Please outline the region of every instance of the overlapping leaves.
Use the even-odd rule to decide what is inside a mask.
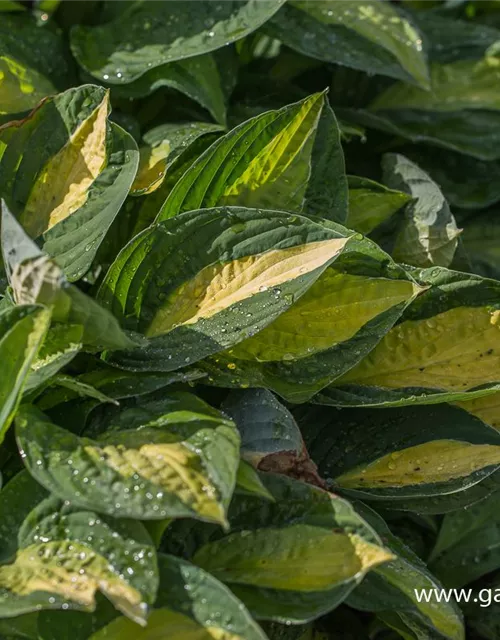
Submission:
[[[435,593],[445,586],[495,589],[499,582],[499,527],[495,507],[500,484],[500,421],[498,237],[498,12],[494,3],[290,1],[186,2],[0,3],[0,178],[2,254],[0,328],[0,636],[44,640],[171,637],[226,640],[317,640],[318,636],[463,640],[470,631],[488,640],[499,635],[496,606],[483,617],[475,602],[458,608],[452,600],[418,597],[419,589]]]

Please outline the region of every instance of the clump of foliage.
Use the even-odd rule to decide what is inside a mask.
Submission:
[[[494,1],[254,0],[235,1],[77,2],[0,0],[0,179],[1,215],[0,310],[0,637],[34,640],[168,639],[230,640],[497,639],[500,633],[500,601],[417,598],[419,591],[467,587],[473,594],[500,589],[500,230],[500,4]]]

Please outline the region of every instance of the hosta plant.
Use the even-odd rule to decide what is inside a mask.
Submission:
[[[342,0],[0,1],[0,639],[51,640],[430,640],[497,639],[500,635],[500,223],[500,5],[494,1]]]

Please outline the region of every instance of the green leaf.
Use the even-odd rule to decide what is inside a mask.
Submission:
[[[498,493],[494,493],[488,497],[467,509],[450,513],[445,516],[437,541],[430,560],[430,567],[440,578],[446,586],[460,587],[500,568],[499,537]]]
[[[208,383],[226,386],[260,386],[270,388],[289,401],[296,402],[306,401],[336,378],[351,368],[369,353],[399,318],[404,309],[422,289],[398,266],[372,242],[359,235],[353,237],[341,255],[322,274],[306,293],[288,309],[261,331],[201,364],[208,374]],[[329,223],[330,228],[344,229]]]
[[[349,194],[349,211],[346,226],[366,235],[387,220],[409,202],[411,197],[404,192],[392,189],[368,179],[355,176],[348,176]]]
[[[312,458],[317,462],[321,476],[328,479],[328,483],[333,489],[364,500],[383,500],[385,505],[397,509],[405,509],[407,499],[412,499],[413,509],[420,503],[420,511],[425,512],[427,498],[466,490],[496,471],[500,464],[500,434],[463,410],[444,404],[439,405],[394,408],[368,413],[363,409],[337,410],[315,407],[299,410],[298,418]]]
[[[440,147],[468,155],[480,160],[496,160],[500,158],[498,133],[500,120],[500,112],[483,109],[465,109],[453,112],[445,111],[436,111],[432,112],[415,109],[388,109],[375,111],[366,109],[336,109],[337,116],[350,122],[354,122],[367,128],[383,131],[395,137]]]
[[[467,606],[466,612],[468,625],[470,629],[486,640],[496,640],[500,629],[499,620],[499,604],[495,599],[495,595],[498,600],[498,591],[495,590],[499,588],[498,572],[486,583],[488,584],[487,591],[475,590],[476,602]]]
[[[206,54],[154,67],[147,71],[140,77],[128,84],[119,85],[108,84],[112,89],[112,94],[122,98],[132,99],[147,96],[160,88],[165,87],[176,90],[194,100],[208,111],[215,121],[222,125],[226,125],[226,98],[220,73],[214,55]]]
[[[151,393],[169,385],[181,382],[190,382],[205,377],[203,373],[194,369],[188,371],[167,373],[142,373],[123,371],[99,363],[101,368],[80,375],[72,379],[74,383],[74,387],[62,386],[57,386],[57,380],[54,381],[54,386],[46,390],[37,402],[37,406],[43,411],[47,411],[60,404],[77,399],[79,395],[78,390],[80,386],[94,388],[103,397],[114,400],[118,400],[135,397]]]
[[[368,111],[358,113],[360,123],[377,128],[418,141],[430,141],[453,150],[472,155],[480,159],[491,160],[496,158],[495,135],[499,103],[495,101],[493,87],[497,84],[498,60],[494,44],[482,59],[460,60],[451,61],[447,64],[432,64],[431,69],[431,91],[426,91],[401,83],[395,83],[375,98],[371,103]],[[440,39],[438,48],[446,50]],[[455,53],[459,50],[455,41],[454,49]]]
[[[344,224],[348,214],[348,188],[345,173],[345,163],[341,143],[342,129],[335,117],[334,113],[329,104],[325,101],[319,121],[311,157],[311,171],[304,204],[304,213],[329,219]]]
[[[128,193],[137,169],[139,156],[136,144],[130,135],[109,120],[109,95],[103,88],[91,85],[83,85],[46,100],[23,121],[10,123],[0,130],[0,193],[19,220],[29,236],[39,241],[43,249],[56,260],[70,280],[77,280],[88,270],[99,246]]]
[[[500,110],[500,100],[495,89],[500,79],[500,62],[498,58],[493,56],[487,56],[479,61],[469,60],[462,60],[444,65],[435,64],[431,66],[431,86],[429,91],[403,83],[397,83],[391,86],[371,103],[370,110],[387,110],[412,109],[433,112],[453,112],[465,109],[471,109]]]
[[[439,638],[451,640],[465,640],[465,631],[462,614],[456,603],[443,600],[427,602],[422,598],[420,603],[416,596],[424,590],[432,593],[443,588],[440,582],[431,574],[422,560],[398,538],[392,534],[385,522],[374,512],[363,505],[359,505],[358,511],[371,525],[383,539],[385,544],[396,557],[390,562],[373,569],[348,598],[348,605],[363,611],[381,612],[383,620],[385,611],[399,617],[403,625],[420,632],[415,637]]]
[[[167,169],[158,188],[146,197],[128,199],[120,214],[115,220],[115,237],[107,236],[109,248],[109,260],[106,265],[106,270],[118,253],[129,240],[152,224],[166,199],[182,176],[194,163],[199,157],[219,136],[219,126],[205,123],[190,123],[186,125],[194,130],[192,138],[182,125],[161,125],[156,129],[151,130],[144,138],[145,143],[154,147],[163,135],[170,141],[172,148],[171,154],[172,162],[167,161]],[[126,234],[122,235],[124,226]]]
[[[224,412],[228,414],[236,423],[241,437],[241,452],[243,457],[257,467],[267,456],[284,452],[289,452],[298,456],[302,451],[304,445],[300,431],[290,411],[269,391],[262,389],[253,389],[255,390],[234,391],[229,394],[222,407]]]
[[[50,311],[40,306],[30,305],[21,305],[0,312],[0,360],[2,364],[2,374],[0,380],[0,445],[3,440],[17,409],[24,386],[29,375],[31,367],[47,332],[50,321]]]
[[[303,623],[327,612],[340,603],[368,571],[379,564],[392,559],[392,555],[383,548],[377,535],[355,512],[350,505],[341,499],[304,483],[271,474],[260,476],[275,500],[274,504],[257,498],[238,495],[233,502],[230,534],[201,546],[194,555],[193,562],[229,584],[236,596],[240,598],[257,618],[270,619],[290,623]]]
[[[383,158],[384,181],[391,187],[396,188],[409,194],[412,198],[412,202],[406,205],[404,220],[395,238],[392,253],[396,261],[420,267],[427,267],[435,265],[449,267],[458,245],[458,236],[460,232],[447,202],[437,184],[432,181],[430,177],[415,164],[400,154],[386,154]]]
[[[83,336],[83,326],[79,324],[53,324],[49,329],[35,359],[32,364],[29,376],[25,386],[25,391],[30,391],[38,388],[47,383],[59,371],[73,360],[83,346],[82,340]]]
[[[279,473],[323,487],[324,483],[318,475],[316,466],[310,458],[305,446],[299,429],[291,413],[268,391],[264,389],[234,391],[229,394],[221,408],[235,421],[241,436],[241,456],[257,469]]]
[[[442,190],[445,197],[452,206],[467,209],[481,209],[496,203],[500,200],[500,164],[496,162],[487,162],[449,151],[432,148],[419,147],[409,149],[408,155],[432,177]]]
[[[319,278],[324,269],[340,255],[349,239],[323,224],[284,212],[255,210],[233,207],[192,211],[165,221],[144,231],[127,245],[110,269],[100,289],[98,299],[120,319],[128,329],[141,332],[150,339],[146,347],[109,355],[107,359],[122,368],[133,370],[166,371],[174,370],[229,347],[262,328],[287,309]]]
[[[30,473],[54,494],[82,507],[121,517],[130,517],[144,520],[191,516],[207,521],[225,524],[227,507],[235,484],[239,455],[239,438],[234,424],[190,394],[176,393],[149,407],[145,400],[138,415],[127,409],[117,416],[112,416],[106,431],[97,439],[79,437],[57,426],[36,409],[26,406],[21,409],[17,418],[17,440]]]
[[[255,208],[280,209],[301,212],[305,205],[313,211],[325,203],[331,207],[334,200],[342,197],[341,191],[314,195],[310,189],[317,192],[320,188],[318,184],[309,185],[313,155],[320,155],[320,151],[313,148],[325,99],[323,93],[317,93],[299,102],[275,111],[266,112],[243,123],[218,140],[192,165],[175,186],[158,214],[157,221],[163,221],[184,211],[224,205],[235,205]],[[320,163],[331,162],[333,180],[344,173],[336,125],[333,114],[328,110],[321,130],[330,124],[338,140],[322,139],[322,144],[326,147],[320,157],[313,158]],[[324,217],[328,217],[329,209],[321,212]],[[342,187],[336,185],[336,191]]]
[[[189,638],[202,638],[208,640],[266,640],[265,634],[254,621],[245,607],[227,588],[212,576],[201,569],[181,559],[167,555],[159,555],[160,585],[155,608],[149,617],[147,627],[142,630],[125,618],[118,618],[98,632],[91,636],[90,640],[118,639],[122,640],[146,640],[157,634],[161,637],[168,628],[168,637],[172,640],[185,640]]]
[[[165,179],[167,172],[177,158],[182,154],[183,150],[204,135],[221,131],[222,127],[214,124],[193,122],[185,124],[163,124],[147,132],[142,138],[147,145],[140,148],[140,161],[137,175],[131,188],[131,195],[145,195],[153,192],[160,188]]]
[[[72,63],[59,34],[49,29],[39,29],[32,15],[8,15],[2,12],[2,21],[0,25],[0,122],[13,119],[34,108],[42,99],[54,94],[68,86],[72,80]],[[24,5],[18,5],[22,10]]]
[[[81,397],[92,398],[99,401],[101,403],[110,403],[118,406],[119,402],[107,396],[91,385],[71,376],[62,374],[52,376],[51,385],[62,387],[75,394],[76,397]]]
[[[496,392],[484,396],[480,396],[476,398],[466,399],[455,403],[459,406],[480,419],[485,423],[493,427],[498,431],[500,431],[500,393]]]
[[[0,633],[2,633],[4,638],[20,638],[26,640],[39,640],[38,629],[38,613],[32,613],[1,620],[0,621]],[[1,10],[1,3],[0,5],[0,12]]]
[[[500,316],[498,305],[498,282],[472,275],[435,267],[414,272],[421,284],[430,287],[408,307],[399,324],[390,330],[367,357],[315,399],[321,403],[354,406],[388,406],[402,404],[462,401],[489,394],[499,389],[498,360],[500,349],[498,323]]]
[[[2,202],[2,249],[3,259],[16,304],[41,304],[51,309],[53,322],[63,323],[69,335],[63,330],[57,331],[55,349],[56,359],[55,370],[64,364],[64,355],[61,355],[62,361],[57,357],[60,353],[57,337],[61,332],[63,344],[70,340],[75,324],[84,331],[75,330],[85,345],[94,347],[123,348],[137,344],[132,339],[126,336],[113,316],[92,299],[75,286],[68,283],[60,267],[52,260],[41,252],[36,245],[27,236],[22,228]],[[70,345],[70,354],[78,348]],[[50,357],[51,345],[48,349]]]
[[[67,611],[61,610],[42,610],[38,615],[38,634],[35,640],[88,640],[96,630],[97,631],[117,617],[118,613],[111,603],[98,593],[96,595],[96,609],[92,612],[86,612],[74,610]],[[136,630],[142,628],[135,625]]]
[[[490,161],[500,158],[499,142],[500,112],[483,109],[463,109],[455,112],[443,111],[430,112],[417,109],[382,109],[375,110],[348,108],[336,108],[337,117],[349,122],[353,122],[368,128],[380,130],[396,137],[440,147],[471,156],[480,160]]]
[[[189,0],[175,5],[132,3],[128,4],[125,10],[115,14],[112,20],[100,25],[89,27],[78,25],[71,32],[72,51],[80,65],[96,78],[118,85],[132,82],[153,68],[164,64],[207,53],[242,38],[259,27],[275,13],[283,3],[283,0],[273,0],[219,3],[216,13],[213,2]]]
[[[500,39],[500,31],[495,28],[469,20],[459,20],[452,16],[440,15],[435,12],[412,13],[413,18],[425,35],[428,57],[432,62],[448,63],[460,60],[477,60],[483,57],[488,48]]]
[[[392,4],[370,0],[361,3],[356,0],[295,0],[288,3],[270,21],[266,27],[271,34],[281,40],[288,46],[308,56],[328,62],[409,81],[426,88],[429,84],[429,77],[420,34],[408,18],[399,13]]]
[[[145,528],[138,522],[113,520],[89,511],[84,511],[52,497],[43,501],[27,516],[18,533],[19,548],[10,563],[0,566],[0,616],[9,617],[46,608],[71,608],[92,611],[95,606],[95,594],[99,590],[123,613],[140,624],[145,624],[148,608],[154,601],[158,584],[155,552]]]
[[[0,0],[0,12],[21,11],[25,11],[26,7],[15,0]]]
[[[494,211],[488,210],[483,213],[478,213],[471,218],[466,220],[464,226],[464,232],[462,237],[465,249],[475,272],[485,276],[497,279],[500,277],[500,257],[498,249],[498,242],[500,231],[500,225]]]
[[[48,496],[47,491],[33,479],[27,471],[23,469],[0,490],[0,511],[2,515],[0,522],[0,562],[7,562],[16,552],[18,548],[18,542],[17,533],[25,519],[33,508]]]
[[[256,470],[248,463],[243,460],[240,460],[237,473],[236,482],[236,491],[249,495],[257,495],[267,499],[273,501],[274,499],[262,482]]]

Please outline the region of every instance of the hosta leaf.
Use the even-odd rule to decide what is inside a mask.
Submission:
[[[404,139],[436,146],[472,156],[480,160],[496,160],[500,158],[498,129],[500,121],[500,114],[496,111],[477,108],[453,112],[445,111],[432,112],[415,109],[370,110],[366,109],[335,109],[340,118],[356,123],[369,129],[376,129]]]
[[[498,60],[493,49],[480,60],[460,60],[444,64],[432,64],[431,69],[431,91],[421,91],[402,83],[396,83],[376,98],[370,105],[370,113],[365,118],[361,117],[361,123],[375,126],[392,133],[398,133],[413,140],[428,140],[463,153],[468,153],[480,159],[495,159],[495,134],[499,103],[495,101],[495,94],[492,88],[496,85],[498,73]]]
[[[296,455],[300,454],[304,443],[299,429],[292,415],[284,405],[280,403],[274,395],[268,391],[263,389],[235,391],[231,392],[223,404],[223,409],[235,422],[241,436],[241,452],[243,457],[256,466],[268,456],[286,451]]]
[[[404,220],[396,236],[392,253],[396,261],[422,267],[437,265],[447,267],[451,264],[457,247],[460,230],[438,185],[432,181],[430,177],[415,164],[400,154],[386,154],[383,159],[384,180],[389,186],[408,193],[413,198],[412,202],[406,205]]]
[[[420,272],[419,281],[431,286],[408,309],[399,324],[389,331],[371,353],[355,367],[335,382],[335,388],[331,387],[316,399],[321,402],[343,405],[380,405],[440,402],[472,399],[492,392],[499,388],[498,362],[500,333],[498,327],[499,313],[497,309],[498,285],[496,281],[434,267]]]
[[[245,607],[227,588],[212,576],[198,567],[176,557],[167,555],[159,555],[160,584],[155,608],[149,616],[147,626],[142,630],[125,618],[119,618],[91,636],[90,640],[147,640],[167,633],[170,640],[182,640],[198,638],[205,640],[266,640],[266,636],[254,621]]]
[[[476,596],[475,601],[467,606],[466,611],[468,625],[471,630],[486,640],[496,640],[500,630],[499,615],[499,604],[495,599],[495,596],[498,601],[498,598],[499,579],[498,573],[494,573],[492,578],[487,581],[488,587],[488,591],[476,590],[474,592]]]
[[[83,326],[78,324],[54,324],[48,331],[36,357],[32,364],[29,376],[24,389],[28,391],[39,387],[51,379],[50,378],[70,362],[71,362],[83,346],[82,340],[83,336]]]
[[[443,404],[439,405],[396,408],[371,412],[368,417],[363,409],[336,410],[317,407],[299,411],[299,420],[311,456],[318,464],[322,477],[329,479],[329,486],[365,500],[384,500],[384,505],[393,500],[393,508],[404,508],[407,499],[423,498],[421,511],[425,511],[427,497],[463,491],[476,484],[498,469],[500,464],[500,434],[463,410]]]
[[[368,179],[355,176],[348,176],[349,192],[349,211],[346,226],[364,234],[368,234],[408,203],[412,197],[402,191],[392,189]]]
[[[0,511],[2,515],[0,522],[0,562],[7,562],[16,552],[18,545],[17,532],[32,509],[48,496],[47,491],[33,479],[27,471],[23,470],[16,475],[0,492]]]
[[[114,317],[91,298],[75,286],[67,282],[60,267],[43,253],[27,236],[22,228],[2,202],[2,254],[14,300],[18,305],[27,304],[41,304],[51,309],[53,321],[64,324],[65,329],[55,330],[52,336],[56,336],[56,344],[47,346],[46,356],[55,355],[57,361],[59,353],[57,335],[64,345],[71,344],[71,335],[76,332],[83,343],[95,347],[122,348],[130,346],[136,343],[124,334]],[[78,347],[70,346],[69,351],[74,352]],[[52,362],[56,369],[61,368]],[[59,365],[65,364],[59,360]],[[81,329],[74,329],[75,325]]]
[[[43,610],[38,614],[37,635],[35,640],[89,640],[93,633],[99,630],[120,615],[110,602],[98,593],[96,597],[96,609],[92,612],[86,612],[75,610],[66,611],[60,610]],[[136,632],[142,628],[138,625],[134,625]]]
[[[500,112],[480,108],[470,109],[463,109],[455,112],[441,111],[430,112],[416,109],[380,109],[376,110],[360,109],[342,109],[336,109],[337,116],[349,122],[354,122],[365,127],[381,130],[393,136],[421,143],[433,145],[488,161],[500,158],[499,144],[500,138],[498,134],[500,123]]]
[[[207,134],[221,131],[222,127],[213,124],[192,122],[185,124],[167,124],[156,127],[143,136],[146,145],[140,148],[140,161],[137,175],[131,188],[131,195],[145,195],[157,190],[163,183],[168,168],[182,152],[186,148],[200,137]]]
[[[208,383],[227,386],[262,386],[270,388],[288,400],[295,402],[305,401],[368,354],[400,316],[404,308],[422,289],[382,251],[370,241],[356,235],[334,263],[329,266],[305,294],[273,322],[259,332],[200,365],[208,372]]]
[[[455,403],[460,407],[482,420],[485,423],[500,431],[500,393],[497,392],[484,396]]]
[[[279,110],[266,112],[241,124],[213,144],[193,165],[177,183],[158,214],[157,221],[165,220],[181,212],[222,205],[234,205],[272,209],[278,208],[300,212],[304,205],[311,169],[311,160],[316,132],[324,102],[324,94],[319,93]],[[338,173],[343,173],[343,166]]]
[[[500,554],[498,550],[500,538],[498,507],[498,492],[492,495],[465,510],[450,513],[445,516],[438,540],[433,552],[430,566],[432,571],[441,579],[446,586],[460,587],[500,568]]]
[[[2,364],[2,374],[0,378],[0,443],[2,442],[13,418],[19,402],[26,380],[29,376],[31,367],[42,344],[50,323],[50,311],[40,306],[30,305],[21,305],[0,312],[0,360]]]
[[[119,402],[107,396],[91,385],[69,375],[59,374],[53,376],[50,381],[51,385],[66,388],[70,393],[74,393],[76,397],[92,398],[99,401],[101,403],[110,403],[118,406]]]
[[[429,149],[419,147],[409,149],[408,154],[410,158],[415,160],[439,185],[448,201],[452,206],[467,209],[478,209],[487,207],[500,200],[500,164],[496,162],[487,162],[452,152],[435,148]]]
[[[348,214],[348,188],[345,173],[345,165],[341,142],[342,129],[328,103],[325,101],[319,121],[311,157],[311,171],[305,197],[304,212],[310,215],[315,215],[344,224]]]
[[[169,164],[182,155],[185,150],[199,138],[207,134],[223,132],[223,128],[221,125],[205,122],[187,122],[185,123],[165,123],[157,126],[147,131],[143,136],[144,142],[148,145],[154,147],[166,141],[168,142],[170,148],[169,153]]]
[[[44,250],[57,260],[70,280],[76,280],[87,271],[103,238],[126,197],[137,170],[138,154],[136,144],[129,134],[116,125],[108,122],[109,98],[105,89],[91,85],[83,85],[46,100],[24,120],[11,123],[0,130],[0,192],[29,235],[40,240]]]
[[[497,279],[500,277],[500,254],[498,248],[498,242],[500,235],[500,225],[495,210],[488,210],[483,213],[476,214],[472,218],[465,221],[463,237],[464,247],[471,262],[474,272]]]
[[[487,56],[480,61],[468,60],[462,60],[444,65],[435,64],[431,66],[431,90],[425,90],[402,83],[397,83],[393,85],[375,99],[370,106],[371,110],[413,109],[433,112],[450,111],[459,111],[463,109],[479,109],[500,110],[500,100],[495,89],[500,79],[499,58]]]
[[[38,633],[38,613],[31,613],[11,618],[0,620],[0,631],[5,639],[14,638],[20,638],[26,640],[39,640],[40,637]],[[1,10],[1,3],[0,5],[0,12]]]
[[[393,535],[383,520],[376,513],[361,504],[358,511],[374,528],[387,546],[396,557],[393,561],[375,568],[352,593],[348,600],[349,605],[357,609],[384,613],[388,611],[399,617],[405,626],[420,629],[421,637],[455,640],[464,640],[465,632],[462,614],[455,602],[438,602],[434,600],[427,602],[423,598],[420,603],[415,595],[423,590],[443,589],[441,583],[431,574],[422,560],[398,538]]]
[[[164,201],[175,185],[185,172],[194,162],[220,135],[221,127],[210,123],[189,122],[185,124],[169,123],[153,128],[143,136],[144,143],[148,146],[157,146],[167,139],[170,145],[170,152],[167,161],[167,167],[162,176],[158,175],[159,181],[157,188],[145,197],[131,197],[127,199],[116,217],[97,254],[94,265],[106,272],[122,248],[135,236],[153,223]]]
[[[259,27],[278,10],[284,0],[273,0],[237,2],[221,2],[216,6],[210,1],[199,2],[192,0],[174,5],[133,3],[127,5],[127,10],[115,14],[112,20],[94,27],[76,26],[71,33],[71,44],[73,52],[79,64],[95,77],[118,85],[132,82],[154,67],[209,52],[242,38]]]
[[[80,510],[55,498],[47,498],[29,514],[18,533],[19,548],[11,562],[0,566],[0,614],[5,618],[45,608],[73,608],[92,611],[95,606],[95,594],[99,590],[122,612],[138,623],[145,624],[148,607],[155,599],[158,582],[155,553],[147,532],[139,522],[108,519],[93,512]]]
[[[279,590],[314,591],[327,590],[371,568],[374,564],[387,559],[387,555],[376,547],[368,544],[354,535],[336,534],[318,527],[305,524],[298,524],[289,526],[285,531],[281,528],[266,528],[230,534],[219,542],[209,543],[195,554],[193,560],[226,582]],[[301,566],[307,565],[307,571],[299,571],[293,559],[298,559]]]
[[[274,499],[262,482],[256,470],[249,463],[244,460],[240,460],[237,473],[236,484],[236,491],[246,494],[259,496],[273,501]]]
[[[29,111],[37,105],[39,101],[48,96],[56,93],[70,84],[72,67],[69,54],[67,55],[60,36],[50,29],[40,29],[31,15],[12,15],[2,14],[2,21],[0,25],[0,122]]]
[[[241,456],[259,470],[279,473],[321,486],[325,486],[317,472],[316,466],[310,458],[305,446],[299,429],[291,413],[275,397],[272,393],[264,389],[233,391],[226,399],[222,408],[235,422],[241,435]]]
[[[492,494],[476,504],[469,507],[468,509],[460,510],[446,514],[442,521],[436,541],[429,558],[429,563],[431,564],[442,555],[453,552],[453,547],[460,544],[468,538],[472,539],[483,529],[495,524],[498,519],[498,515],[497,502],[498,494]]]
[[[206,54],[154,67],[149,70],[130,84],[118,85],[109,85],[113,89],[112,93],[117,96],[131,99],[146,96],[163,87],[167,87],[178,91],[195,101],[207,110],[215,120],[223,125],[226,125],[226,113],[225,96],[222,79],[213,54]]]
[[[43,411],[48,410],[59,404],[76,399],[79,395],[77,389],[79,385],[95,388],[101,395],[114,400],[118,400],[135,397],[151,393],[169,385],[180,382],[190,382],[204,377],[203,373],[194,369],[182,372],[162,373],[141,373],[124,371],[102,365],[103,367],[73,378],[76,388],[62,387],[54,387],[47,390],[37,402],[37,406]]]
[[[468,20],[460,20],[450,16],[440,15],[435,12],[419,12],[412,14],[414,19],[425,35],[428,55],[430,60],[442,63],[449,63],[458,60],[477,60],[483,57],[488,48],[500,39],[500,31],[496,28]]]
[[[391,4],[371,1],[360,3],[355,0],[295,0],[288,3],[266,26],[270,33],[281,40],[288,46],[308,56],[329,62],[409,81],[427,88],[429,83],[427,67],[420,34],[407,17],[402,16]]]
[[[234,487],[239,455],[239,438],[235,425],[190,394],[172,394],[157,407],[153,407],[148,416],[146,401],[141,403],[141,417],[127,417],[127,411],[110,423],[112,433],[104,434],[97,439],[81,438],[55,425],[36,409],[27,407],[20,409],[17,420],[17,441],[25,456],[25,464],[36,479],[58,496],[81,506],[112,515],[142,519],[162,519],[168,517],[189,516],[224,524],[226,510]]]
[[[165,175],[170,147],[168,140],[154,147],[148,147],[144,146],[139,149],[140,155],[138,170],[130,191],[130,195],[146,195],[157,189],[161,184]]]
[[[340,255],[349,239],[325,225],[283,212],[254,210],[232,207],[194,211],[172,218],[148,229],[138,236],[121,252],[105,278],[98,299],[122,320],[127,328],[146,334],[150,343],[145,347],[109,356],[110,360],[123,368],[134,370],[170,371],[229,347],[268,324],[303,294],[320,276],[324,269]]]
[[[255,617],[302,624],[328,611],[345,598],[368,570],[393,558],[381,545],[379,538],[345,501],[307,484],[271,474],[260,476],[275,500],[274,504],[255,497],[238,495],[233,502],[230,534],[201,546],[194,555],[193,562],[229,584],[233,592],[247,605]]]

